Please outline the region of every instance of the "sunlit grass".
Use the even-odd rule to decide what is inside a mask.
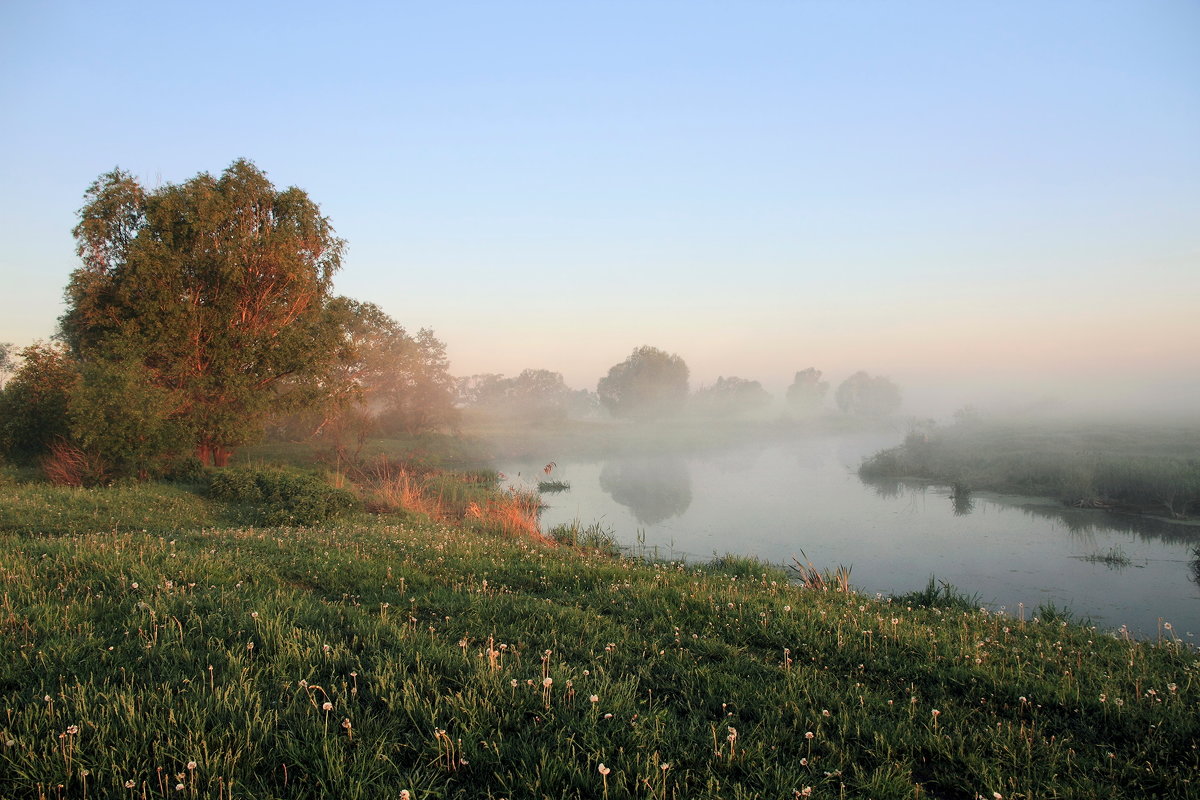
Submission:
[[[813,797],[1013,796],[1194,796],[1200,670],[1195,653],[1165,629],[1161,641],[1141,643],[1055,622],[1019,620],[976,609],[926,607],[848,592],[806,590],[789,583],[782,571],[736,559],[703,567],[615,558],[447,525],[378,523],[307,529],[192,530],[165,535],[106,531],[48,537],[8,533],[0,551],[5,590],[0,625],[7,658],[0,665],[7,715],[0,720],[0,770],[8,797],[110,797],[398,797],[577,797],[790,797],[809,786]]]

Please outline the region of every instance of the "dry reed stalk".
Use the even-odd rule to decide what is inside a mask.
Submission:
[[[88,481],[102,478],[102,471],[94,459],[82,450],[62,440],[50,444],[49,453],[42,461],[42,469],[52,484],[68,486],[81,487]]]

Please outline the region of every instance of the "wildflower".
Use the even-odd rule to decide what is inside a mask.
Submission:
[[[607,713],[604,715],[604,719],[608,720],[613,718],[613,714],[611,713]]]
[[[799,762],[801,766],[807,766],[808,764],[808,759],[806,758],[801,758]]]
[[[660,765],[660,769],[664,772],[665,772],[671,768],[671,764],[665,762]]]
[[[193,761],[189,761],[187,764],[187,768],[189,771],[193,771],[198,767],[197,762]]]
[[[590,695],[589,700],[592,704],[598,703],[599,699],[597,695],[593,694],[594,695]]]
[[[519,682],[517,679],[513,679],[509,682],[514,689],[518,686]]]
[[[1177,684],[1173,683],[1168,683],[1167,686],[1168,690],[1173,693],[1176,692],[1177,688]]]
[[[784,613],[785,612],[790,612],[793,608],[789,605],[785,605],[783,608]]]
[[[341,724],[343,728],[349,730],[352,728],[352,724],[349,718],[345,718]]]
[[[827,709],[823,709],[822,712],[822,716],[825,717],[829,717],[831,716],[831,712]]]
[[[177,783],[175,787],[176,791],[182,791],[185,789],[185,785],[182,783]]]
[[[805,734],[805,738],[808,740],[812,740],[815,736],[815,734],[811,731],[807,731]]]
[[[551,677],[545,677],[542,681],[543,687],[548,688],[552,685],[553,681]]]
[[[131,584],[131,588],[135,590],[139,588],[139,583],[137,582],[132,582]]]
[[[136,786],[136,782],[132,779],[128,779],[124,784],[125,788],[132,789]]]
[[[735,742],[738,737],[738,733],[735,727],[728,727],[728,741]]]
[[[611,771],[611,769],[605,766],[605,765],[602,761],[598,766],[599,773],[603,776],[607,776]]]
[[[331,711],[333,708],[333,704],[328,701],[323,703],[322,709],[327,712]]]
[[[259,612],[255,611],[251,612],[250,616],[254,619],[258,619],[259,617]]]
[[[1163,626],[1165,630],[1169,631],[1173,630],[1173,628],[1172,623],[1168,622],[1164,622]]]
[[[1099,695],[1099,701],[1103,703],[1108,701],[1107,700],[1107,696],[1104,692]]]
[[[46,702],[51,702],[52,700],[52,696],[48,694],[44,696],[43,700]]]
[[[66,732],[69,735],[74,735],[78,733],[79,729],[77,725],[71,725],[67,727]]]
[[[810,797],[813,792],[813,788],[810,786],[806,786],[798,792],[798,795],[802,797]]]
[[[13,739],[7,739],[5,742],[5,747],[10,748],[16,746],[16,741]]]
[[[401,791],[399,796],[399,800],[410,800],[410,792],[406,789]]]
[[[935,719],[936,718],[941,715],[940,714],[941,712],[937,709],[932,709],[932,715]]]

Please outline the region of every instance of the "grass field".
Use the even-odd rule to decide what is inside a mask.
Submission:
[[[1140,642],[1055,620],[1018,619],[975,609],[951,591],[900,600],[798,586],[782,570],[730,556],[709,567],[653,562],[545,542],[484,514],[446,522],[420,511],[354,512],[311,528],[247,527],[236,504],[217,502],[192,487],[161,484],[78,491],[11,481],[0,483],[0,645],[9,656],[0,661],[0,796],[7,798],[793,798],[1200,797],[1200,659],[1167,628],[1154,641]]]

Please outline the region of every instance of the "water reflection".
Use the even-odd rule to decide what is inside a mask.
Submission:
[[[600,487],[616,502],[630,509],[640,524],[652,525],[682,514],[688,509],[692,501],[691,479],[688,464],[682,458],[665,456],[663,457],[627,459],[605,463],[599,477]]]
[[[970,489],[961,484],[955,484],[950,495],[953,507],[953,512],[956,517],[969,515],[975,508]]]

